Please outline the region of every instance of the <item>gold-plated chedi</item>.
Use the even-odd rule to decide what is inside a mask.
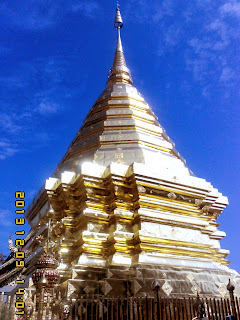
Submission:
[[[151,108],[133,85],[131,74],[126,64],[121,41],[120,30],[124,24],[118,7],[114,24],[118,32],[117,46],[112,68],[109,74],[106,88],[93,105],[55,172],[47,181],[30,206],[26,216],[35,238],[40,237],[46,238],[46,223],[50,215],[53,225],[57,227],[52,253],[59,261],[58,271],[60,275],[58,289],[68,298],[76,299],[84,295],[95,294],[117,296],[152,294],[151,285],[155,278],[160,285],[159,294],[166,297],[184,297],[202,294],[206,297],[224,297],[226,293],[226,284],[230,277],[236,284],[235,294],[240,295],[238,273],[227,267],[229,250],[221,249],[219,241],[225,236],[224,232],[218,230],[216,219],[228,203],[228,199],[208,182],[195,176],[187,167],[185,161],[176,150],[174,144],[161,126]],[[55,261],[44,255],[45,268],[37,268],[33,280],[44,273],[50,284],[54,284],[58,276],[54,273]],[[33,240],[28,246],[28,250],[32,250],[32,256],[28,258],[29,273],[41,251],[37,242]],[[48,258],[54,263],[47,264]]]

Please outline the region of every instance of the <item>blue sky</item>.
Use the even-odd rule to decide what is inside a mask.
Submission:
[[[22,0],[6,0],[0,4],[0,22],[1,26],[0,43],[0,171],[1,178],[0,193],[1,202],[0,209],[1,238],[0,248],[7,256],[9,252],[7,248],[9,235],[15,233],[14,193],[18,190],[25,191],[28,204],[40,187],[53,172],[82,123],[88,111],[105,87],[108,72],[111,67],[116,43],[116,31],[113,26],[116,5],[114,1],[70,0],[66,1]],[[164,0],[129,0],[120,2],[120,8],[125,24],[122,30],[122,38],[127,64],[132,73],[134,84],[152,107],[160,122],[176,145],[177,149],[187,161],[187,165],[196,175],[209,181],[224,195],[228,196],[230,204],[218,220],[221,229],[228,235],[221,243],[222,248],[230,250],[231,267],[240,272],[240,261],[239,248],[240,236],[237,228],[240,224],[239,207],[240,182],[239,171],[239,121],[240,103],[239,70],[240,1],[230,0],[194,0],[190,1]]]

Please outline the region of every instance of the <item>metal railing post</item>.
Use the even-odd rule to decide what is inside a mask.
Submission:
[[[234,292],[235,286],[233,284],[230,280],[229,278],[229,281],[227,285],[227,289],[229,292],[230,297],[231,307],[232,314],[235,319],[237,319],[236,306],[235,307]]]

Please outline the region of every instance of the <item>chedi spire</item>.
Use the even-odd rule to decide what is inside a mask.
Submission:
[[[109,73],[109,77],[107,83],[108,86],[113,84],[116,83],[127,83],[132,85],[132,80],[130,70],[127,68],[125,59],[123,51],[120,33],[120,30],[123,26],[123,22],[119,8],[118,2],[117,4],[116,14],[114,22],[114,26],[118,31],[118,36],[117,45],[116,49],[112,68]]]

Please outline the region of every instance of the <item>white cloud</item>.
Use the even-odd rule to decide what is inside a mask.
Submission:
[[[65,82],[69,62],[65,58],[57,57],[51,57],[53,58],[39,59],[20,64],[13,74],[0,78],[0,83],[2,90],[5,94],[0,97],[0,110],[2,114],[0,121],[0,127],[11,132],[15,132],[22,127],[16,124],[22,120],[26,121],[31,120],[34,112],[40,113],[43,115],[50,115],[63,109],[61,103],[71,91]],[[21,114],[18,113],[19,107],[21,107]]]
[[[9,157],[13,156],[15,154],[19,151],[15,144],[10,142],[11,141],[0,141],[0,160],[4,160]]]
[[[52,5],[48,5],[46,1],[32,0],[26,1],[27,0],[22,0],[21,3],[18,1],[13,2],[11,1],[7,1],[1,4],[0,7],[2,19],[5,23],[10,24],[21,27],[27,29],[41,29],[47,27],[55,22],[56,11],[56,7]]]
[[[221,83],[222,82],[227,83],[232,81],[233,79],[234,81],[235,75],[235,74],[233,70],[229,67],[224,67],[222,70],[222,72],[219,79]]]
[[[204,81],[208,76],[208,66],[209,56],[205,55],[202,55],[196,58],[187,58],[186,61],[186,66],[188,71],[192,72],[194,79],[198,81]]]
[[[24,150],[29,150],[29,146],[35,139],[34,147],[43,147],[46,141],[54,137],[46,137],[40,126],[37,131],[35,130],[36,124],[50,117],[54,114],[62,112],[69,107],[69,101],[79,92],[70,85],[66,79],[68,79],[70,61],[60,57],[53,57],[45,59],[39,59],[20,64],[16,70],[12,73],[0,78],[0,87],[3,94],[0,95],[0,128],[2,141],[0,139],[0,160],[3,160],[14,155],[18,152]],[[14,140],[14,144],[9,142]]]
[[[99,8],[99,4],[95,1],[86,1],[82,2],[76,3],[72,5],[71,9],[73,12],[77,12],[79,11],[83,13],[86,17],[90,17],[90,18],[94,17]]]
[[[202,39],[194,38],[189,41],[190,46],[193,48],[193,49],[196,54],[200,54],[202,52],[206,50],[208,50],[212,48],[211,40],[209,39]]]
[[[167,52],[171,50],[171,48],[177,46],[182,40],[183,34],[183,29],[175,23],[167,27],[162,27],[163,32],[162,35],[161,41],[159,41],[158,48],[155,52],[156,52],[158,56],[164,56]]]
[[[15,133],[21,129],[21,128],[17,123],[16,119],[16,115],[15,114],[11,114],[1,113],[0,122],[0,128],[4,131],[8,132],[9,133]]]
[[[235,84],[235,74],[233,70],[233,65],[239,63],[234,48],[235,39],[239,36],[239,30],[234,20],[226,19],[226,13],[236,13],[238,8],[235,1],[231,2],[228,2],[223,5],[217,5],[215,10],[205,13],[206,17],[202,22],[194,38],[189,40],[189,45],[190,47],[186,55],[186,62],[187,70],[191,71],[195,80],[202,84],[202,95],[207,98],[211,96],[209,93],[219,85],[221,85],[222,97],[228,97]],[[202,10],[205,10],[204,5]]]
[[[97,1],[84,1],[70,0],[66,1],[60,0],[56,1],[36,0],[17,0],[13,1],[7,0],[0,4],[0,16],[5,23],[20,27],[26,29],[33,30],[37,30],[46,28],[51,26],[59,22],[63,16],[70,12],[78,12],[87,17],[91,18],[98,14],[100,7]]]
[[[206,98],[209,97],[210,97],[210,91],[209,86],[205,86],[204,88],[203,86],[202,92],[202,96]]]
[[[221,41],[222,46],[225,47],[229,44],[229,39],[231,36],[231,30],[227,24],[223,21],[220,19],[218,18],[211,22],[208,27],[210,32],[212,31],[216,33]]]
[[[47,114],[52,114],[56,113],[59,109],[59,105],[55,103],[52,103],[48,101],[42,101],[36,108],[35,110],[42,114],[46,115]]]
[[[158,56],[165,56],[173,51],[173,47],[179,46],[180,50],[176,53],[181,56],[185,61],[186,70],[191,73],[194,79],[199,84],[199,89],[203,97],[210,99],[214,90],[218,90],[223,98],[229,96],[236,86],[236,72],[232,72],[239,63],[239,58],[237,55],[236,44],[240,34],[239,24],[236,18],[240,17],[240,2],[236,0],[219,1],[207,0],[180,1],[166,0],[160,2],[156,0],[129,0],[127,5],[128,11],[128,19],[134,19],[134,23],[150,24],[154,25],[152,37],[156,39],[156,48],[152,50]]]
[[[164,35],[164,40],[166,45],[169,46],[175,46],[181,41],[182,35],[182,29],[175,24],[173,24],[167,29]]]
[[[165,16],[173,16],[174,14],[175,2],[172,0],[164,0],[160,3],[162,4],[155,4],[155,11],[152,17],[152,20],[155,22],[157,22],[161,20]]]
[[[236,1],[231,1],[226,3],[220,7],[220,12],[225,15],[229,15],[237,17],[240,17],[240,2]]]

